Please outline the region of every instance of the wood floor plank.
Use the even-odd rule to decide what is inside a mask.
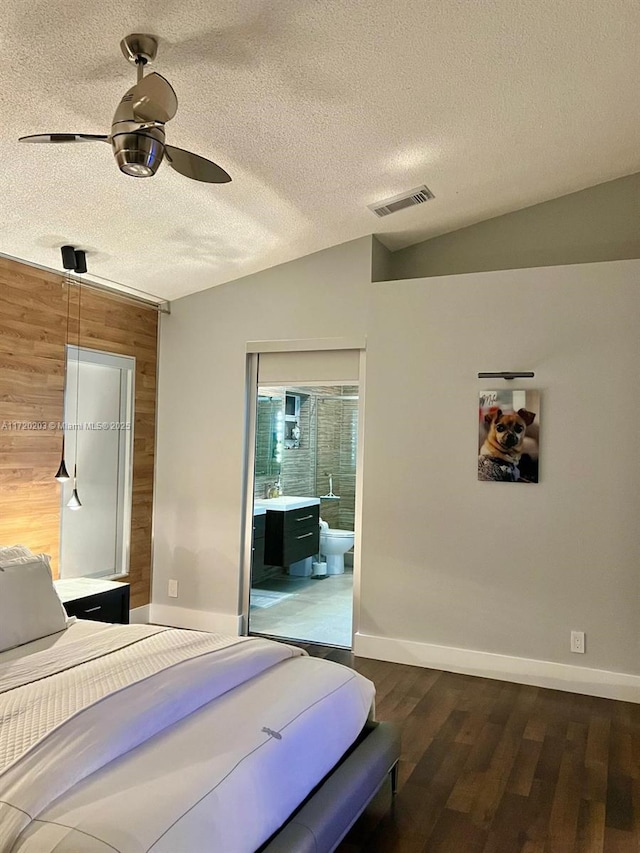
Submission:
[[[391,807],[377,805],[372,816],[365,815],[338,850],[342,853],[640,853],[640,705],[358,658],[341,651],[342,659],[382,687],[377,696],[377,718],[394,719],[403,731],[398,793]],[[315,647],[310,653],[330,657],[335,651]]]
[[[568,728],[559,770],[549,822],[548,837],[544,853],[566,853],[573,850],[576,844],[582,787],[581,770],[584,766],[587,737],[586,728],[582,723],[571,723]]]
[[[577,840],[574,853],[603,853],[604,847],[606,805],[602,802],[594,802],[581,800],[578,821]]]
[[[633,813],[632,790],[632,779],[610,773],[608,780],[606,806],[606,827],[628,832],[632,831],[634,822]]]
[[[542,748],[542,743],[539,741],[522,738],[511,774],[507,784],[507,792],[526,797],[529,795]]]

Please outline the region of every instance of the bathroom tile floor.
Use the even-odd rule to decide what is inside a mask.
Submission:
[[[353,574],[348,569],[343,575],[333,575],[321,580],[286,576],[270,579],[258,584],[253,588],[259,596],[266,591],[284,594],[288,596],[267,607],[254,605],[250,610],[249,625],[250,634],[258,633],[281,638],[285,638],[350,648],[352,641],[352,618]]]

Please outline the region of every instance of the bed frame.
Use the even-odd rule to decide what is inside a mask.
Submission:
[[[384,722],[369,722],[356,742],[339,763],[320,783],[281,829],[259,849],[258,853],[332,853],[385,782],[390,775],[392,794],[396,793],[397,769],[400,752],[400,733],[393,724]]]

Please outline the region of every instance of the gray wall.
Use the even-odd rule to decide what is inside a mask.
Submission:
[[[640,258],[640,172],[467,227],[420,243],[392,253],[388,252],[376,240],[373,245],[373,279],[378,281],[458,274],[473,272]]]
[[[239,613],[245,345],[248,340],[367,335],[360,631],[376,637],[484,651],[628,673],[640,673],[639,580],[640,528],[637,522],[640,475],[637,428],[640,417],[637,372],[640,361],[640,261],[625,261],[474,274],[371,284],[371,239],[355,241],[178,301],[162,330],[153,603],[229,616]],[[528,385],[542,391],[541,482],[537,486],[476,482],[478,370],[534,369],[537,378]],[[569,654],[569,631],[587,631],[587,655]],[[180,580],[180,599],[166,598],[168,577]]]
[[[633,673],[640,672],[640,628],[638,620],[640,545],[640,455],[636,434],[640,408],[637,374],[640,361],[640,261],[497,272],[379,284],[375,289],[368,333],[362,583],[362,631],[368,634]],[[536,378],[518,384],[541,390],[541,482],[536,485],[477,482],[477,391],[493,385],[477,379],[477,371],[534,370]],[[570,630],[586,630],[590,650],[583,657],[569,653]],[[397,430],[398,412],[403,414],[402,430]],[[388,512],[395,501],[395,517]]]
[[[244,437],[246,342],[251,340],[365,335],[366,317],[363,311],[370,282],[371,240],[366,237],[260,273],[174,302],[171,315],[164,318],[161,334],[158,435],[159,453],[156,486],[154,537],[154,604],[227,615],[239,613],[241,527],[241,504],[244,481]],[[179,599],[167,598],[167,579],[179,580]],[[223,619],[219,621],[225,631],[234,620]]]

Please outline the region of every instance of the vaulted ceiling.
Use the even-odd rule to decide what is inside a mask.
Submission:
[[[87,250],[92,273],[169,299],[204,289],[347,240],[375,232],[392,249],[640,170],[639,4],[633,0],[590,3],[583,0],[295,0],[181,0],[180,4],[166,0],[4,0],[0,32],[0,173],[0,252],[50,267],[59,266],[59,246],[66,241]],[[120,174],[107,144],[21,145],[16,138],[27,133],[73,131],[107,134],[118,101],[135,80],[135,71],[120,54],[119,39],[131,31],[157,34],[161,45],[154,69],[170,79],[179,99],[178,115],[167,125],[168,141],[219,162],[234,178],[229,185],[210,185],[188,180],[162,164],[156,177],[140,180]],[[435,193],[435,200],[379,220],[366,205],[424,184]]]

